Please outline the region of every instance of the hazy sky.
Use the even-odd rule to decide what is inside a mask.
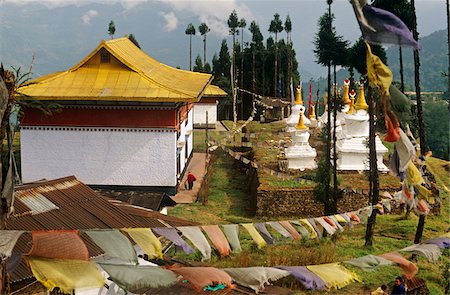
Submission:
[[[268,0],[210,0],[206,1],[194,0],[105,0],[101,1],[83,0],[0,0],[0,11],[2,4],[12,3],[25,7],[30,2],[37,2],[45,5],[50,9],[60,8],[65,6],[74,5],[79,8],[87,7],[79,19],[79,25],[88,26],[95,26],[95,20],[103,16],[105,12],[100,9],[88,8],[91,3],[114,4],[120,3],[119,10],[115,14],[121,14],[122,21],[126,21],[128,16],[136,15],[142,9],[157,9],[157,18],[150,21],[158,23],[151,33],[165,35],[171,38],[181,38],[188,23],[193,22],[199,23],[206,22],[211,29],[210,33],[212,44],[208,44],[209,52],[216,52],[220,43],[220,39],[228,36],[228,29],[226,21],[231,11],[236,8],[239,17],[245,18],[248,24],[254,19],[260,26],[261,30],[265,37],[269,36],[267,29],[274,13],[278,11],[283,21],[288,13],[293,23],[292,38],[300,64],[314,75],[320,74],[324,69],[315,63],[312,43],[317,27],[317,20],[327,10],[326,0],[282,0],[278,1]],[[445,0],[416,0],[416,9],[420,36],[425,36],[437,30],[446,28],[446,21]],[[332,10],[336,17],[335,24],[337,32],[353,42],[361,35],[352,9],[348,0],[335,0],[332,6]],[[246,30],[243,37],[248,41],[251,34]],[[159,50],[168,50],[161,41]],[[185,60],[183,60],[182,68],[186,67]],[[155,50],[155,46],[153,43],[150,49]],[[283,31],[280,36],[286,36]],[[144,46],[147,41],[143,40]]]

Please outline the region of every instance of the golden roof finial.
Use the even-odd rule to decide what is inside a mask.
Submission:
[[[368,110],[368,106],[365,99],[364,89],[364,85],[362,82],[359,87],[359,92],[357,101],[355,105],[355,109],[358,110]]]
[[[301,88],[299,84],[296,89],[296,95],[295,104],[298,105],[303,105],[303,103],[301,93]]]
[[[347,114],[354,114],[355,110],[354,105],[355,96],[356,94],[354,90],[352,89],[349,95],[350,95],[350,100],[349,98],[350,104],[350,106],[348,111]]]
[[[344,104],[348,104],[352,102],[351,101],[349,98],[349,94],[350,80],[346,79],[345,81],[344,79],[344,93],[342,97],[342,100]]]
[[[296,127],[297,130],[303,130],[307,129],[307,127],[304,123],[303,113],[300,113],[299,119],[298,123]]]
[[[315,105],[311,105],[311,108],[310,119],[316,119],[315,109]]]
[[[324,98],[324,102],[325,110],[327,110],[328,102],[328,93],[326,90],[324,93],[323,100]]]

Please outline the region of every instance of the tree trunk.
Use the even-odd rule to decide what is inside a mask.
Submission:
[[[328,73],[327,80],[327,89],[328,93],[327,106],[327,127],[326,156],[326,170],[327,172],[325,180],[325,206],[324,210],[326,215],[331,214],[330,201],[329,202],[330,194],[330,175],[329,171],[331,170],[331,96],[332,98],[331,91],[331,66],[328,62],[327,69]]]
[[[338,194],[337,171],[337,162],[336,139],[336,132],[337,110],[337,95],[336,72],[336,65],[333,65],[333,74],[334,78],[333,93],[333,208],[332,208],[334,212],[332,213],[337,213]]]
[[[426,152],[425,129],[423,118],[422,103],[421,99],[420,76],[420,65],[419,52],[416,48],[414,51],[414,66],[415,86],[416,92],[417,112],[419,128],[420,150],[420,154],[422,155]],[[414,243],[419,243],[422,237],[423,232],[425,223],[425,215],[420,215],[419,220],[416,232]],[[413,36],[416,41],[418,41],[417,22],[416,14],[415,9],[415,0],[411,0],[411,5],[413,13]]]
[[[203,41],[204,45],[204,53],[203,66],[205,69],[206,61],[207,63],[206,58],[206,35],[205,33]]]
[[[399,55],[400,77],[401,81],[400,90],[403,94],[405,91],[404,78],[403,63],[403,59],[402,48],[400,45],[399,50]]]
[[[449,103],[448,106],[449,112],[450,110],[450,5],[449,0],[446,0],[447,19],[447,29],[448,37],[447,35],[448,41],[447,39],[448,45],[448,70],[447,74],[448,80],[448,90],[447,88],[448,94],[447,92],[448,97],[447,98]]]
[[[373,95],[371,87],[369,87],[368,90],[369,122],[369,184],[369,197],[371,200],[372,207],[378,203],[379,193],[379,182],[376,151],[375,132],[374,104]],[[365,246],[369,247],[373,245],[374,226],[375,228],[377,210],[372,210],[372,213],[368,219],[366,230],[365,241]]]
[[[241,68],[240,75],[240,85],[241,89],[243,89],[243,85],[244,67],[244,59],[243,34],[243,28],[241,31],[241,65],[240,70]],[[240,94],[241,102],[241,120],[244,120],[244,94],[241,90]]]
[[[274,66],[274,96],[277,97],[278,95],[278,91],[277,80],[278,73],[277,69],[278,65],[278,48],[277,37],[277,33],[275,33],[275,49]]]
[[[189,68],[191,72],[192,70],[192,36],[190,33],[189,38],[190,38],[189,51]]]

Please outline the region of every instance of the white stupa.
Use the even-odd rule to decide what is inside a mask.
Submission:
[[[296,90],[296,97],[294,105],[292,106],[291,115],[286,119],[287,127],[287,132],[294,132],[298,129],[296,127],[299,121],[300,115],[301,113],[303,116],[304,123],[307,127],[311,123],[309,119],[304,116],[305,108],[303,105],[303,103],[301,95],[301,89],[299,85]]]
[[[295,130],[292,134],[293,145],[289,147],[285,150],[285,154],[288,161],[288,169],[298,169],[302,171],[306,169],[314,169],[318,167],[315,161],[315,158],[317,154],[315,149],[310,146],[308,141],[310,136],[308,129],[304,122],[305,120],[303,113],[300,113],[298,122]]]
[[[360,84],[358,99],[355,105],[353,102],[355,95],[353,89],[350,95],[352,98],[346,112],[341,112],[342,120],[346,123],[341,125],[342,129],[336,148],[338,156],[337,163],[337,169],[340,170],[359,170],[357,171],[369,170],[369,150],[368,146],[369,130],[369,116],[367,112],[368,106],[365,100],[363,84]],[[382,143],[377,135],[375,139],[376,145],[378,171],[388,171],[388,169],[383,162],[383,156],[388,150]]]

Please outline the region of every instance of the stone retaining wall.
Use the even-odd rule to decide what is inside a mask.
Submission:
[[[260,187],[257,192],[256,197],[256,215],[262,217],[297,217],[301,218],[306,217],[315,217],[323,215],[324,209],[324,205],[314,199],[313,192],[313,188],[308,189],[284,188],[279,188],[275,189],[269,188],[264,188]],[[368,205],[370,203],[367,195],[355,193],[346,193],[344,197],[338,203],[338,212],[346,212],[358,209]]]

